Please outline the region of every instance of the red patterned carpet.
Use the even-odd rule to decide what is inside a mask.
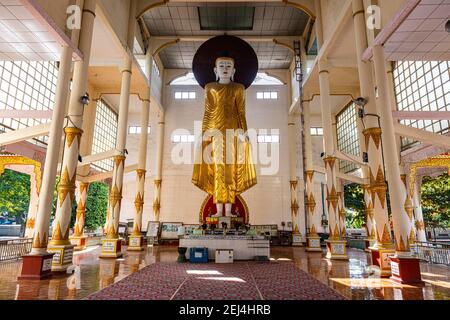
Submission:
[[[192,264],[158,263],[148,266],[117,283],[87,297],[90,300],[345,300],[345,298],[303,271],[296,268],[293,262],[269,262],[265,263],[253,262],[238,262],[233,264]]]

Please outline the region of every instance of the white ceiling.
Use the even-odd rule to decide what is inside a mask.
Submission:
[[[408,61],[421,60],[450,60],[450,33],[445,31],[445,24],[450,18],[450,0],[422,0],[419,4],[410,14],[395,32],[390,37],[384,45],[387,59],[391,61],[410,60]]]
[[[35,18],[31,12],[18,0],[0,0],[0,59],[5,60],[16,60],[55,61],[59,60],[61,47],[55,38],[48,30],[46,26]]]

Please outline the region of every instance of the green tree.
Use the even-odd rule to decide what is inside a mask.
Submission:
[[[364,225],[366,220],[365,213],[365,207],[363,189],[359,184],[349,184],[344,187],[344,197],[346,213],[346,228],[362,228]]]
[[[30,176],[26,174],[20,173],[6,168],[4,172],[0,177],[0,214],[10,219],[15,220],[16,223],[20,224],[24,224],[27,218],[30,200]]]
[[[421,203],[423,211],[425,223],[431,227],[450,228],[450,177],[448,174],[444,174],[435,178],[427,177],[423,178],[421,189]]]
[[[95,182],[90,184],[88,191],[86,206],[86,219],[85,224],[86,228],[91,230],[96,229],[105,225],[106,221],[106,216],[108,205],[109,188],[107,184],[99,182]]]

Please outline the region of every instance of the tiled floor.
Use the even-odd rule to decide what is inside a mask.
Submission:
[[[271,251],[272,259],[282,261],[293,260],[296,266],[310,274],[348,298],[357,300],[370,299],[382,299],[395,300],[402,299],[425,300],[443,299],[450,300],[450,268],[437,265],[421,264],[422,277],[426,283],[424,287],[417,287],[397,284],[387,279],[381,279],[366,272],[368,255],[360,250],[349,250],[350,261],[330,261],[326,259],[319,253],[306,253],[303,248],[281,247],[274,247]],[[37,281],[16,281],[21,269],[21,261],[0,263],[0,299],[81,299],[114,283],[150,264],[157,262],[175,262],[178,254],[176,247],[163,246],[159,247],[148,247],[144,253],[129,253],[125,251],[124,258],[116,260],[104,260],[98,258],[100,247],[92,247],[85,251],[74,256],[74,264],[75,273],[68,277],[54,277],[49,280]]]

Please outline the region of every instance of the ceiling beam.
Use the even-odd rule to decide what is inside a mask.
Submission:
[[[450,120],[450,111],[392,111],[394,119],[405,120],[403,119],[414,120],[418,119],[429,120]]]
[[[111,172],[107,172],[93,175],[86,177],[77,177],[77,180],[81,182],[90,183],[101,181],[111,178],[112,178],[113,174],[113,171],[109,171]],[[138,164],[133,164],[135,165],[126,166],[124,169],[124,174],[129,173],[137,170],[138,168]]]
[[[398,123],[394,123],[395,132],[398,136],[407,137],[427,144],[444,147],[445,148],[450,148],[450,137],[443,135],[434,133],[404,125]]]
[[[38,119],[51,119],[52,117],[53,111],[33,110],[0,110],[0,118],[12,118],[27,119],[31,118]]]
[[[48,123],[13,131],[0,134],[0,146],[3,146],[12,144],[37,137],[42,136],[49,134],[50,130],[51,122]]]

